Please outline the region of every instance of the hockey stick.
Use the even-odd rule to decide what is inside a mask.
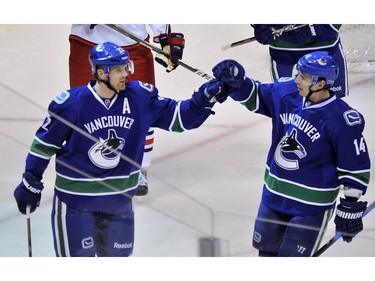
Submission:
[[[105,24],[109,27],[130,38],[142,45],[150,49],[155,52],[163,55],[169,58],[169,54],[168,54],[161,49],[140,38],[133,34],[118,26],[114,24]],[[209,80],[213,79],[213,77],[194,67],[188,65],[180,60],[178,64],[185,68],[206,79]]]
[[[317,257],[321,255],[323,253],[337,241],[342,237],[342,233],[341,232],[337,232],[335,236],[331,238],[328,242],[317,251],[314,253],[313,257]],[[373,203],[369,205],[363,214],[362,218],[363,217],[364,217],[375,208],[375,200]]]
[[[28,249],[28,256],[31,257],[32,257],[32,252],[31,235],[31,226],[30,215],[31,205],[27,205],[26,208],[26,215],[27,227],[27,231]]]
[[[307,25],[308,24],[302,24],[296,25],[298,24],[291,24],[293,25],[289,25],[277,30],[273,30],[272,35],[273,33],[274,37],[282,35],[282,33],[287,32],[303,27]],[[256,41],[256,38],[255,37],[251,37],[249,38],[234,42],[230,44],[223,45],[221,48],[223,51],[228,49],[242,45],[248,43],[255,41]]]

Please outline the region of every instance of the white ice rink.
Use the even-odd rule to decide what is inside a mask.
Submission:
[[[224,104],[214,105],[216,115],[212,116],[198,129],[180,134],[156,130],[152,164],[149,170],[149,194],[140,200],[134,199],[136,222],[134,257],[199,257],[199,238],[215,237],[220,240],[220,256],[250,258],[258,254],[251,246],[252,230],[261,194],[265,161],[270,141],[270,123],[268,119],[254,114],[229,98]],[[61,91],[69,88],[68,79],[69,34],[70,25],[4,25],[0,26],[0,82],[10,88],[0,85],[0,188],[0,257],[27,257],[26,217],[19,213],[13,195],[13,190],[20,182],[28,149],[36,130],[44,118],[49,101]],[[252,29],[246,24],[216,25],[174,24],[173,31],[185,33],[186,45],[183,59],[185,63],[212,75],[211,69],[218,62],[227,58],[236,59],[244,65],[249,76],[262,81],[270,81],[268,61],[268,48],[255,42],[225,51],[220,50],[222,45],[252,36]],[[350,96],[344,99],[366,117],[365,136],[371,158],[375,160],[375,74],[354,74],[350,75]],[[44,177],[45,185],[41,205],[31,216],[33,257],[54,257],[50,220],[50,214],[54,175],[53,160]],[[189,98],[196,87],[205,82],[203,78],[180,66],[168,75],[160,65],[156,64],[157,85],[161,95],[182,99]],[[364,219],[364,230],[349,244],[339,240],[322,255],[323,257],[375,257],[375,210]],[[365,198],[371,204],[375,199],[375,185],[372,180]],[[327,242],[335,234],[333,219],[325,238]]]

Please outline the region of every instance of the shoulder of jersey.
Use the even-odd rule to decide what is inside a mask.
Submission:
[[[56,95],[53,100],[56,104],[60,105],[67,104],[81,100],[89,90],[87,87],[88,86],[80,86],[82,87],[77,87],[72,89],[63,91]]]
[[[153,92],[158,92],[157,88],[153,85],[145,82],[139,81],[131,81],[127,83],[127,88],[128,88],[138,93],[145,93],[149,94]]]
[[[349,126],[353,126],[361,124],[364,122],[362,115],[355,109],[351,108],[346,102],[341,99],[338,98],[338,99],[334,105],[332,111],[336,111],[335,116],[336,116],[337,124],[340,119],[341,123],[343,121]]]
[[[298,89],[295,82],[295,77],[281,77],[274,83],[274,87],[278,88],[280,89],[276,91],[280,92],[285,93],[285,94],[298,91]]]

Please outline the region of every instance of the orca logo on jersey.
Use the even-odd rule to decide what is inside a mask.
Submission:
[[[298,170],[299,166],[298,160],[294,160],[284,157],[284,155],[293,154],[297,155],[300,160],[307,155],[306,151],[302,144],[297,140],[297,131],[294,127],[289,136],[287,133],[279,143],[275,151],[274,156],[275,161],[277,165],[287,170]]]
[[[125,141],[123,138],[119,138],[116,133],[115,129],[109,129],[108,132],[108,137],[104,141],[101,137],[98,142],[91,147],[88,153],[90,160],[97,166],[104,169],[110,169],[116,167],[121,159],[120,156],[122,148],[124,147]]]

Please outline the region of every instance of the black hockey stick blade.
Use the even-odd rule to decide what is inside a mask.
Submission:
[[[248,38],[238,41],[228,44],[223,45],[223,46],[220,48],[224,51],[228,49],[232,48],[248,43],[255,41],[256,41],[256,38],[255,37],[251,37],[249,38]]]
[[[324,245],[318,250],[314,253],[313,257],[317,257],[321,255],[323,253],[337,241],[342,237],[342,233],[341,232],[337,232],[335,236],[333,237]],[[368,206],[363,215],[363,217],[364,217],[375,208],[375,200],[373,203]]]

